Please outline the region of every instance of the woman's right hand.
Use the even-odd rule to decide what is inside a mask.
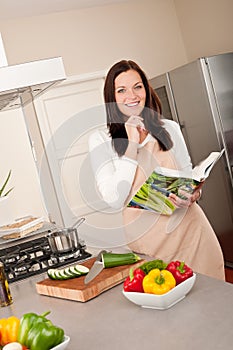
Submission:
[[[181,190],[179,191],[179,195],[183,196],[183,199],[176,195],[172,193],[170,193],[169,198],[177,208],[182,208],[189,207],[195,202],[200,199],[201,195],[201,186],[198,188],[191,194],[185,191]]]
[[[126,123],[125,124],[125,128],[127,133],[128,139],[130,142],[134,142],[138,144],[140,140],[140,130],[145,130],[145,127],[143,122],[143,118],[139,116],[130,116]]]

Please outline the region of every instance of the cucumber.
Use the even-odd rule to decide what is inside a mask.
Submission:
[[[61,270],[57,270],[55,273],[55,275],[56,275],[62,279],[62,280],[65,279],[69,279],[72,277],[66,273],[64,269]]]
[[[89,268],[86,267],[82,265],[77,264],[79,265],[75,265],[75,270],[82,275],[84,275],[88,273],[89,272]]]
[[[70,266],[72,267],[69,267],[70,274],[71,273],[74,275],[72,276],[78,277],[82,274],[76,270],[75,266]]]
[[[122,254],[114,253],[103,253],[102,255],[102,259],[105,268],[109,268],[123,265],[127,265],[132,264],[136,262],[141,260],[141,258],[139,256],[132,252],[128,253],[124,253]]]
[[[89,272],[89,268],[86,267],[82,265],[76,264],[78,265],[68,267],[61,269],[49,269],[47,272],[48,277],[55,280],[64,280],[79,277],[83,275],[85,275]]]
[[[62,270],[62,273],[66,276],[72,278],[76,276],[71,272],[69,268],[66,268]]]
[[[55,276],[54,272],[57,270],[54,269],[49,269],[47,272],[48,276],[52,279],[56,279]]]
[[[63,271],[61,270],[55,270],[54,275],[55,275],[55,279],[58,280],[63,280],[67,279],[67,276],[63,274]]]

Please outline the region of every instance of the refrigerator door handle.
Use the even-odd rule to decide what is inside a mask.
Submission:
[[[191,160],[193,161],[193,158],[192,153],[190,147],[190,142],[187,131],[186,124],[185,126],[185,121],[180,121],[180,124],[179,124],[183,135],[185,140],[186,146],[188,150]]]

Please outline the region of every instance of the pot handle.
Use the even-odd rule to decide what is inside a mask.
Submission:
[[[80,226],[85,220],[85,218],[83,217],[79,219],[72,225],[72,229],[73,228]]]

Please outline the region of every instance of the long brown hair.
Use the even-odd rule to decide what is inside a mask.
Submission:
[[[140,76],[146,92],[146,99],[145,106],[141,114],[144,120],[145,127],[153,137],[157,139],[162,150],[165,151],[169,150],[173,145],[170,135],[163,126],[163,122],[161,119],[162,110],[161,103],[158,96],[150,85],[146,76],[142,70],[134,61],[128,60],[123,60],[114,64],[110,69],[105,79],[104,92],[104,96],[107,118],[107,124],[112,140],[113,146],[118,155],[123,156],[128,146],[128,138],[125,127],[125,116],[120,112],[115,99],[115,80],[118,75],[129,70],[135,70]]]

